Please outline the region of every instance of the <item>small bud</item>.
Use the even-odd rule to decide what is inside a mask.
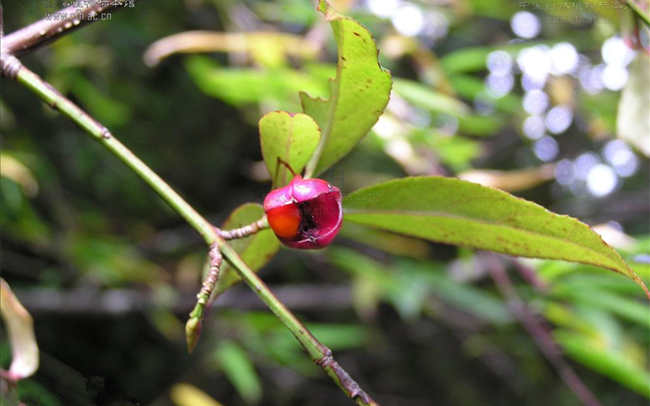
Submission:
[[[202,326],[202,322],[200,317],[190,317],[187,322],[185,328],[188,353],[192,352],[196,346],[201,333]]]

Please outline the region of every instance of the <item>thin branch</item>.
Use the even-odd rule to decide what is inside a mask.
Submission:
[[[57,90],[19,62],[16,58],[10,55],[4,55],[1,59],[3,71],[7,76],[12,77],[35,93],[51,107],[59,111],[68,117],[119,158],[147,183],[176,211],[201,234],[209,245],[221,238],[213,230],[211,224],[199,214],[177,193],[163,180],[125,146],[120,141],[113,137],[109,130],[64,96]]]
[[[256,233],[269,227],[268,218],[264,216],[256,221],[250,224],[241,227],[236,229],[228,230],[222,230],[216,227],[215,228],[216,231],[223,239],[228,240],[244,238]]]
[[[601,406],[600,402],[584,383],[564,358],[562,352],[545,326],[519,297],[507,273],[498,257],[490,254],[492,260],[489,266],[489,272],[497,287],[506,301],[506,305],[510,311],[519,321],[535,342],[543,355],[557,371],[564,382],[582,403],[587,406]]]
[[[260,299],[268,305],[271,310],[286,326],[303,346],[313,361],[323,369],[351,399],[355,400],[358,405],[373,406],[379,405],[366,393],[359,386],[333,358],[331,350],[319,342],[311,333],[273,294],[253,270],[248,267],[230,245],[224,243],[220,248],[223,255],[238,272],[243,280],[256,292]]]
[[[101,20],[102,16],[115,9],[123,8],[132,3],[125,0],[99,0],[95,1],[75,1],[75,4],[48,15],[42,19],[7,35],[3,38],[2,49],[3,53],[14,54],[23,54],[89,23]]]
[[[626,0],[625,2],[628,7],[632,10],[632,12],[645,22],[649,27],[650,25],[650,13],[646,10],[644,10],[640,4],[639,4],[634,0]]]
[[[317,363],[335,382],[352,399],[359,405],[377,405],[332,357],[330,350],[319,342],[311,333],[274,295],[257,275],[225,241],[217,232],[215,228],[142,161],[120,142],[101,124],[65,97],[57,90],[23,65],[14,55],[4,54],[0,56],[0,65],[3,75],[15,79],[52,107],[65,115],[76,123],[121,160],[148,184],[178,213],[194,228],[199,232],[209,246],[216,244],[225,258],[238,272],[241,277],[292,333],[305,349],[313,361]]]

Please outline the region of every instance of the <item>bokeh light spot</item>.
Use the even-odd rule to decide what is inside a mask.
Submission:
[[[605,196],[613,192],[617,185],[618,179],[614,171],[610,166],[603,164],[597,164],[589,170],[586,181],[588,189],[592,195],[599,197]]]
[[[536,37],[541,32],[541,23],[538,17],[533,13],[526,11],[519,11],[513,15],[510,21],[512,31],[518,36],[525,39],[531,39]]]

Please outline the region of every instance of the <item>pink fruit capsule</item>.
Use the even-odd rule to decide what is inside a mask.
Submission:
[[[342,198],[340,190],[336,187],[321,179],[303,179],[300,175],[296,175],[288,185],[271,191],[264,200],[264,208],[271,228],[282,243],[292,248],[307,249],[321,248],[330,244],[342,226]]]

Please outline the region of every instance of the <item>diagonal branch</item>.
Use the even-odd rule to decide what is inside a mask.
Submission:
[[[5,36],[2,42],[2,52],[9,54],[22,54],[34,49],[86,24],[98,21],[103,14],[113,10],[125,7],[133,3],[125,0],[111,0],[79,1],[75,0],[72,5],[48,15],[42,19]]]
[[[319,342],[311,333],[275,296],[266,285],[242,259],[232,247],[228,245],[215,228],[149,167],[110,133],[108,129],[64,96],[57,90],[23,65],[17,58],[9,54],[1,54],[0,59],[0,67],[2,75],[16,80],[34,93],[46,103],[72,120],[129,167],[151,187],[203,237],[208,246],[216,245],[225,259],[234,267],[245,282],[293,334],[309,355],[344,392],[351,399],[361,406],[374,406],[378,405],[349,375],[333,358],[331,350]]]
[[[650,26],[650,10],[648,10],[648,2],[645,3],[645,8],[635,0],[626,0],[625,3],[630,8],[632,12],[645,22],[646,25]]]

